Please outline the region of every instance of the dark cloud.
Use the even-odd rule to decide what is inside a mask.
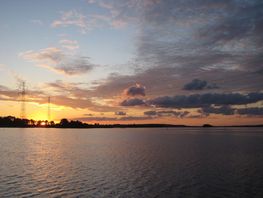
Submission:
[[[121,106],[133,106],[148,105],[157,107],[172,108],[196,108],[213,105],[241,105],[255,103],[263,100],[263,93],[256,92],[252,93],[245,94],[235,93],[212,93],[200,94],[186,95],[168,96],[164,96],[158,97],[144,101],[144,100],[136,98],[130,99],[125,100],[120,103]]]
[[[159,111],[157,112],[159,116],[163,117],[164,116],[171,116],[171,115],[179,118],[183,118],[187,116],[187,115],[191,113],[187,111]]]
[[[133,98],[131,99],[127,99],[121,102],[120,105],[123,106],[136,106],[145,105],[145,104],[144,100],[137,98]]]
[[[208,84],[208,82],[204,80],[197,79],[193,79],[190,83],[185,84],[183,88],[185,90],[196,90],[211,89],[215,89],[220,88],[215,84]]]
[[[255,117],[262,116],[263,114],[263,109],[262,107],[240,108],[234,108],[228,105],[222,105],[224,106],[216,107],[208,106],[206,107],[202,107],[200,111],[199,109],[199,113],[200,113],[205,116],[209,116],[209,114],[213,114],[230,115],[243,115],[251,117],[257,116]]]
[[[149,116],[156,116],[157,115],[157,111],[155,111],[151,110],[153,111],[148,111],[144,112],[144,115]]]
[[[234,109],[228,105],[224,105],[219,107],[214,107],[210,106],[202,107],[200,113],[204,114],[208,116],[210,114],[218,114],[227,115],[231,115],[235,114],[235,109]]]
[[[174,117],[183,118],[187,116],[187,115],[191,113],[187,111],[175,111],[171,110],[169,111],[146,111],[145,110],[144,115],[149,116],[164,117],[168,117],[172,116]]]
[[[164,96],[155,98],[147,101],[146,103],[157,107],[163,107],[167,108],[171,107],[176,108],[196,108],[210,105],[214,104],[215,105],[237,105],[254,103],[263,100],[263,93],[249,93],[245,95],[246,94],[234,93],[208,93],[204,94],[197,94],[186,96],[187,95],[169,96]]]
[[[203,90],[207,85],[207,81],[199,80],[200,79],[195,79],[193,80],[189,83],[185,84],[183,88],[185,90]]]
[[[215,84],[209,84],[205,87],[208,89],[219,89],[220,88],[217,84],[213,83]]]
[[[144,115],[151,117],[165,117],[172,116],[180,118],[203,118],[209,116],[210,114],[229,115],[243,115],[251,117],[257,116],[255,117],[262,116],[263,114],[263,108],[261,107],[241,108],[234,108],[229,105],[223,105],[221,106],[205,106],[200,109],[196,112],[200,113],[197,115],[193,115],[188,111],[176,111],[172,110],[164,111],[157,111],[153,110],[144,112]]]
[[[83,117],[73,118],[76,120],[85,121],[83,122],[96,121],[116,121],[119,119],[115,117],[97,117],[93,116],[95,117]]]
[[[126,89],[124,92],[127,96],[133,96],[131,97],[136,96],[143,96],[147,95],[145,93],[145,87],[137,83],[135,86],[132,86]]]
[[[82,114],[85,116],[93,116],[93,114],[89,113],[87,114]]]
[[[155,119],[151,117],[139,116],[127,116],[125,117],[118,118],[120,119],[118,120],[125,121],[140,120],[148,120]]]
[[[116,113],[115,111],[115,115],[122,116],[126,115],[126,112],[121,111],[117,111]]]
[[[238,114],[242,115],[253,116],[262,116],[263,114],[263,108],[261,107],[254,107],[252,108],[244,108],[238,109],[236,110]]]
[[[93,121],[121,121],[134,121],[145,120],[149,120],[154,119],[154,118],[146,116],[126,116],[124,117],[84,117],[74,118],[74,119],[86,122]]]

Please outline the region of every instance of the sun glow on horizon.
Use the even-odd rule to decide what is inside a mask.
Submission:
[[[43,120],[41,123],[41,126],[46,126],[46,124]]]
[[[36,112],[38,113],[34,113],[28,116],[30,119],[37,120],[48,120],[48,118],[47,113],[41,112]]]

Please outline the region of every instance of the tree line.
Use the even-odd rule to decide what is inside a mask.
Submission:
[[[67,119],[64,118],[58,123],[53,122],[55,121],[41,120],[25,119],[17,118],[13,116],[7,116],[5,117],[0,117],[0,127],[40,127],[67,128],[82,128],[90,126],[90,125],[77,120],[76,121],[72,120],[70,121]]]

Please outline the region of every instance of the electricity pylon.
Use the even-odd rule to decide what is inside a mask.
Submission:
[[[25,85],[25,81],[22,81],[20,87],[21,91],[20,89],[21,105],[20,118],[23,119],[27,118],[26,117],[26,92]]]
[[[51,99],[49,95],[48,100],[48,121],[52,120],[51,119],[51,112],[50,105]]]

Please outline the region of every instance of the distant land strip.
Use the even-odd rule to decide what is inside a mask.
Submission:
[[[80,121],[76,120],[69,120],[64,118],[58,123],[53,122],[55,121],[39,120],[38,121],[31,119],[25,119],[17,118],[13,116],[7,116],[5,117],[0,117],[0,127],[3,128],[158,128],[179,127],[263,127],[263,124],[257,125],[243,125],[221,126],[213,126],[209,124],[205,124],[201,126],[178,125],[174,124],[157,124],[159,123],[153,124],[101,124],[97,123],[93,124],[84,123]]]

